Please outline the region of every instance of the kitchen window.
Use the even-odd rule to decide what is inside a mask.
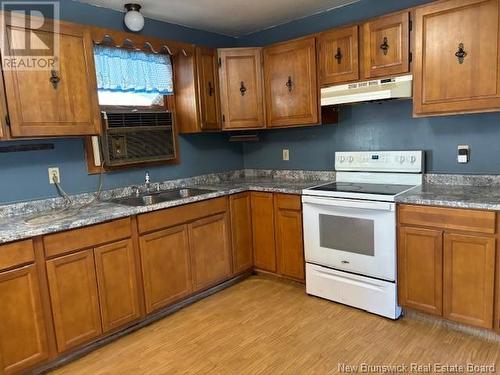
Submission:
[[[169,55],[100,45],[94,45],[94,54],[96,69],[99,104],[103,106],[118,106],[149,107],[164,106],[164,95],[173,95],[173,82],[171,61]]]

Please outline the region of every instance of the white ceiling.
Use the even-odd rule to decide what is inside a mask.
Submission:
[[[76,0],[81,2],[112,9],[124,11],[123,4],[130,2],[138,2],[142,7],[141,11],[145,17],[232,36],[241,36],[307,16],[339,7],[359,1],[360,0],[165,0],[140,0],[134,1],[128,0]]]

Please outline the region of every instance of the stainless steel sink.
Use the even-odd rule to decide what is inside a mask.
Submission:
[[[168,201],[172,201],[185,198],[214,192],[215,190],[204,189],[196,188],[181,188],[154,193],[145,194],[141,194],[138,196],[130,196],[109,200],[111,202],[123,205],[132,206],[146,206],[160,203]]]

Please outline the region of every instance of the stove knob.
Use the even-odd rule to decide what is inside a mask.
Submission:
[[[412,164],[416,162],[416,157],[415,156],[411,156],[410,159],[410,161]]]
[[[342,155],[339,159],[342,164],[345,160],[345,157],[343,156]]]
[[[350,164],[351,163],[355,160],[354,159],[351,155],[348,160]]]
[[[405,160],[405,157],[404,156],[400,156],[399,161],[402,165],[403,164]]]

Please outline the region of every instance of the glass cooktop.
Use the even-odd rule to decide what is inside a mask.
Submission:
[[[393,196],[403,192],[414,187],[414,185],[383,184],[367,183],[356,183],[338,182],[315,187],[308,190],[335,192],[356,193],[363,194],[372,194]]]

